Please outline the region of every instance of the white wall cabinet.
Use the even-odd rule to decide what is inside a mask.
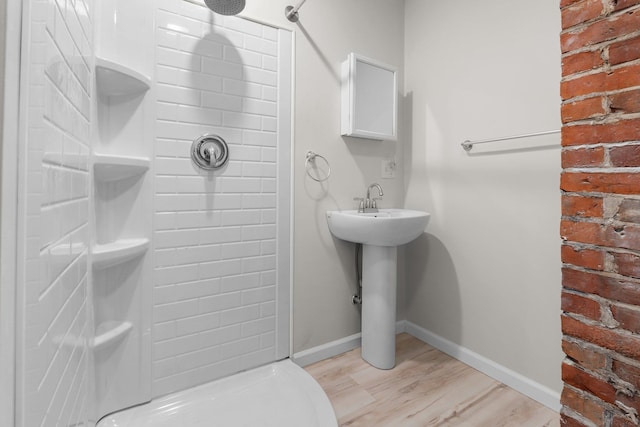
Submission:
[[[341,134],[347,136],[380,140],[397,141],[397,71],[395,67],[370,59],[352,52],[342,64],[342,101]]]

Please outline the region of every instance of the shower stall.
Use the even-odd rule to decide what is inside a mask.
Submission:
[[[292,32],[234,16],[215,14],[197,1],[171,0],[49,1],[32,0],[23,2],[17,195],[16,264],[15,426],[93,426],[104,415],[290,356],[291,233],[292,69]],[[213,170],[202,169],[190,159],[192,142],[205,134],[226,141],[228,163]]]

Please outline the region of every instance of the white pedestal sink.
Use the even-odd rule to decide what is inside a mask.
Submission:
[[[363,244],[362,271],[362,356],[365,361],[380,369],[392,369],[395,365],[396,283],[397,246],[405,244],[417,238],[424,230],[431,215],[420,211],[400,209],[381,209],[375,213],[360,213],[356,210],[334,211],[327,211],[327,220],[330,231],[335,237],[351,242]]]

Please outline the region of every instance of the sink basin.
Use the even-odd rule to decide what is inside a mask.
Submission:
[[[430,218],[430,214],[421,211],[401,209],[381,209],[377,213],[360,213],[356,210],[327,211],[327,221],[331,233],[342,240],[376,246],[399,246],[410,242],[422,234]]]

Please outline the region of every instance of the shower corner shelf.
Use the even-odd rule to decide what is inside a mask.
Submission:
[[[95,245],[93,249],[93,257],[92,262],[94,269],[103,269],[127,262],[143,254],[148,250],[149,244],[149,239],[145,238],[136,238],[134,239],[121,239],[108,244]]]
[[[116,321],[110,321],[100,324],[96,329],[96,335],[91,342],[91,346],[94,350],[98,350],[122,338],[130,332],[133,328],[133,323],[126,321],[122,322]]]
[[[102,95],[111,96],[117,96],[143,93],[149,90],[151,85],[151,79],[143,74],[122,64],[96,56],[96,73],[97,89]]]
[[[118,155],[94,154],[94,170],[95,180],[99,182],[108,182],[122,180],[143,174],[147,172],[150,166],[150,159],[145,157],[126,156]]]

